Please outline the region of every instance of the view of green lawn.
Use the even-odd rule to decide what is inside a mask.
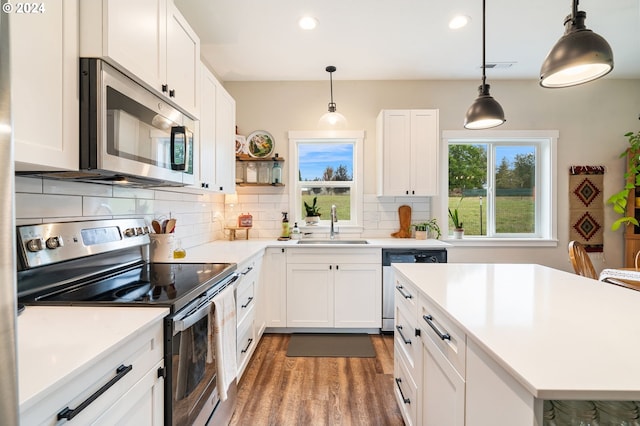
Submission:
[[[534,233],[535,223],[534,209],[535,205],[533,197],[529,196],[504,196],[496,198],[497,217],[496,230],[500,233]],[[487,203],[485,198],[477,197],[464,197],[461,201],[460,197],[449,197],[449,208],[453,209],[458,207],[460,219],[463,223],[465,235],[486,235],[486,207]],[[448,229],[453,229],[453,225],[449,217],[448,224]],[[482,234],[481,231],[481,217],[482,219]]]
[[[346,220],[350,219],[350,194],[320,194],[316,195],[311,194],[307,195],[302,195],[302,201],[312,206],[314,196],[317,197],[317,201],[316,205],[320,208],[321,220],[329,220],[330,217],[331,205],[336,205],[338,219]],[[302,204],[301,209],[303,218],[305,215],[304,204]]]

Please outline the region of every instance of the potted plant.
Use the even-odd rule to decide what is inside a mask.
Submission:
[[[629,225],[632,224],[638,226],[639,224],[638,220],[632,216],[626,216],[628,198],[631,191],[640,186],[640,130],[637,133],[629,132],[623,135],[628,138],[629,147],[619,155],[622,157],[628,156],[628,168],[624,175],[625,181],[625,187],[619,192],[614,194],[607,200],[607,204],[612,204],[614,211],[624,216],[617,220],[612,224],[611,229],[615,231],[623,224]]]
[[[453,222],[454,228],[453,235],[455,239],[461,239],[464,234],[463,222],[460,220],[458,208],[453,209],[449,208],[448,210],[449,216]]]
[[[430,233],[435,235],[435,239],[439,239],[441,235],[441,231],[439,227],[435,218],[433,218],[428,221],[420,223],[412,224],[412,226],[415,230],[415,238],[419,240],[423,240],[427,239]]]
[[[314,197],[311,206],[304,200],[304,205],[306,213],[305,221],[307,225],[316,225],[319,223],[320,217],[319,207],[317,205],[317,197]]]

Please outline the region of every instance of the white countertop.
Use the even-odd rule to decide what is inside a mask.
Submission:
[[[282,241],[271,239],[233,240],[235,241],[220,240],[186,249],[187,254],[186,258],[174,260],[177,262],[184,263],[215,262],[226,262],[239,263],[258,253],[268,247],[293,247],[304,248],[313,247],[334,248],[338,249],[345,248],[407,248],[430,249],[445,249],[452,246],[442,241],[431,239],[425,240],[390,238],[344,238],[348,240],[366,240],[369,244],[359,245],[314,244],[306,245],[298,245],[296,240]]]
[[[452,319],[500,365],[536,397],[543,399],[640,399],[640,292],[600,282],[539,265],[521,264],[396,264],[395,268],[417,285],[426,296],[450,314]]]
[[[28,306],[19,316],[17,322],[17,342],[19,397],[21,411],[31,407],[49,392],[55,389],[71,375],[81,373],[94,361],[106,355],[121,342],[136,335],[138,331],[168,315],[169,310],[165,308],[141,307],[72,307],[66,306],[52,307]]]

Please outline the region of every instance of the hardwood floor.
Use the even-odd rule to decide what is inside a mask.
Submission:
[[[371,335],[377,358],[349,358],[287,357],[286,352],[290,334],[265,334],[262,339],[239,384],[236,410],[229,425],[273,426],[290,425],[346,425],[404,425],[403,420],[394,397],[393,364],[393,335]]]

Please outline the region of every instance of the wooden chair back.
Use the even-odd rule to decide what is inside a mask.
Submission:
[[[585,248],[582,244],[576,241],[571,241],[568,246],[569,256],[573,267],[576,274],[597,280],[598,276]]]

